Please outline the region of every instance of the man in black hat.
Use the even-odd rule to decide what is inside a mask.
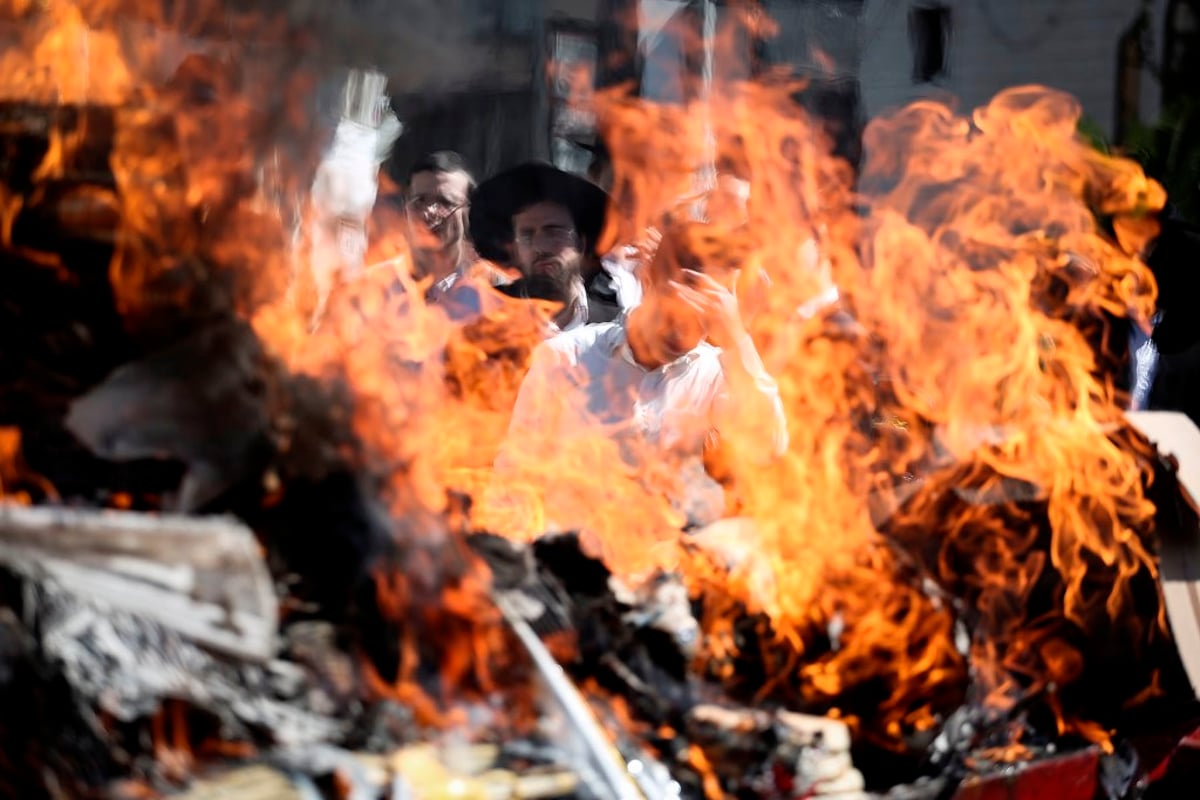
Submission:
[[[617,318],[623,309],[635,303],[638,289],[632,275],[617,269],[605,269],[595,247],[602,232],[608,200],[607,193],[589,181],[544,163],[530,162],[504,172],[481,184],[471,199],[470,231],[477,250],[484,259],[519,268],[523,278],[500,290],[514,296],[552,300],[565,305],[554,321],[564,331],[584,323],[608,322]]]

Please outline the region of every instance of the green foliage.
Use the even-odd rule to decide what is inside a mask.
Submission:
[[[1083,115],[1077,123],[1077,131],[1081,137],[1097,150],[1106,154],[1110,153],[1110,146],[1106,136],[1102,128],[1094,119],[1089,116]]]
[[[1120,148],[1125,154],[1141,163],[1147,172],[1163,184],[1171,201],[1185,218],[1193,222],[1200,222],[1200,98],[1191,95],[1178,98],[1164,109],[1158,120],[1153,124],[1133,127]]]

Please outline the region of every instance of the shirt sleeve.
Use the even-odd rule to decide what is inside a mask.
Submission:
[[[734,439],[752,448],[750,452],[763,454],[764,460],[780,456],[786,451],[789,441],[786,419],[777,383],[766,370],[751,338],[747,335],[742,337],[735,346],[722,351],[720,357],[724,380],[714,400],[714,421],[717,432],[727,439]]]

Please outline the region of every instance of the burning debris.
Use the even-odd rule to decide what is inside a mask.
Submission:
[[[1092,151],[1076,137],[1077,104],[1045,88],[1014,88],[968,117],[922,102],[871,123],[857,176],[793,99],[798,86],[775,76],[708,87],[686,104],[654,104],[614,89],[591,98],[612,158],[613,185],[595,257],[636,261],[643,288],[701,304],[718,298],[730,333],[714,363],[736,350],[788,435],[761,436],[766,411],[704,429],[694,477],[670,450],[630,452],[607,424],[555,435],[522,379],[546,367],[544,338],[559,307],[463,280],[477,302],[459,317],[408,272],[409,245],[385,213],[364,223],[370,249],[320,246],[310,238],[330,208],[307,202],[322,144],[303,107],[335,48],[300,58],[319,33],[301,4],[245,10],[57,1],[3,7],[12,22],[0,108],[0,250],[9,284],[0,313],[0,457],[0,703],[0,793],[23,797],[646,797],[986,797],[999,780],[1070,798],[1127,797],[1151,764],[1178,764],[1146,740],[1198,716],[1163,599],[1159,544],[1193,523],[1170,464],[1124,418],[1112,328],[1152,317],[1155,282],[1140,258],[1154,237],[1163,191],[1131,163]],[[352,124],[373,129],[367,173],[388,136],[380,79],[355,72]],[[666,499],[683,475],[704,479],[724,509],[715,522]],[[537,447],[545,453],[498,481],[493,460]],[[174,58],[130,29],[203,50]],[[764,36],[771,25],[749,9],[737,23]],[[519,437],[507,433],[514,405],[525,414]],[[569,239],[561,225],[524,243]],[[70,52],[86,44],[86,75]],[[627,330],[627,308],[607,332]]]

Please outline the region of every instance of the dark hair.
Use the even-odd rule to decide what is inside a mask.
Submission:
[[[430,153],[422,157],[412,164],[406,175],[406,183],[410,183],[414,175],[421,172],[448,173],[460,172],[468,176],[468,190],[473,191],[476,186],[476,181],[463,156],[455,151],[447,150],[443,150]]]

